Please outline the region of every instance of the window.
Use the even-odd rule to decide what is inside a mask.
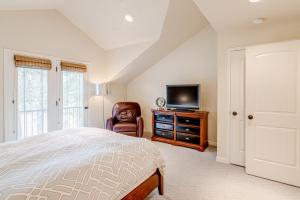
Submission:
[[[48,128],[47,121],[47,94],[48,96],[47,85],[48,85],[47,78],[48,71],[41,69],[17,68],[17,131],[17,138],[23,138],[36,135],[47,132]]]
[[[87,122],[87,77],[87,69],[86,65],[67,62],[56,58],[51,58],[43,56],[44,58],[25,56],[14,51],[4,49],[4,94],[5,136],[4,141],[9,141],[39,135],[51,131],[62,129],[82,127],[86,126]]]
[[[62,72],[63,76],[63,128],[72,128],[83,127],[84,125],[84,74],[79,72],[65,71]]]

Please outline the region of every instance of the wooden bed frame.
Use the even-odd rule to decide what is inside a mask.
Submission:
[[[163,184],[163,177],[160,173],[158,169],[156,172],[141,184],[132,191],[121,200],[143,200],[156,188],[158,188],[159,194],[162,195],[163,195],[164,191]]]

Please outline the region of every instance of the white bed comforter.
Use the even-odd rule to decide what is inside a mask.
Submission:
[[[54,132],[26,139],[19,141],[0,145],[0,199],[11,200],[117,200],[121,199],[155,172],[157,167],[163,175],[165,166],[163,160],[157,147],[148,140],[130,137],[114,133],[106,130],[93,128],[81,128]]]

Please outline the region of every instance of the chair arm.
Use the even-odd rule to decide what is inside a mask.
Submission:
[[[137,137],[143,137],[144,125],[144,121],[142,117],[141,116],[136,118],[137,120]]]
[[[106,129],[109,130],[113,131],[113,125],[114,125],[113,121],[114,121],[112,117],[108,119],[107,120],[106,125]]]

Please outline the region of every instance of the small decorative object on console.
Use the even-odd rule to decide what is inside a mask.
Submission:
[[[166,101],[165,98],[161,97],[158,97],[156,100],[156,104],[159,108],[160,110],[164,108],[163,107],[166,105]]]

